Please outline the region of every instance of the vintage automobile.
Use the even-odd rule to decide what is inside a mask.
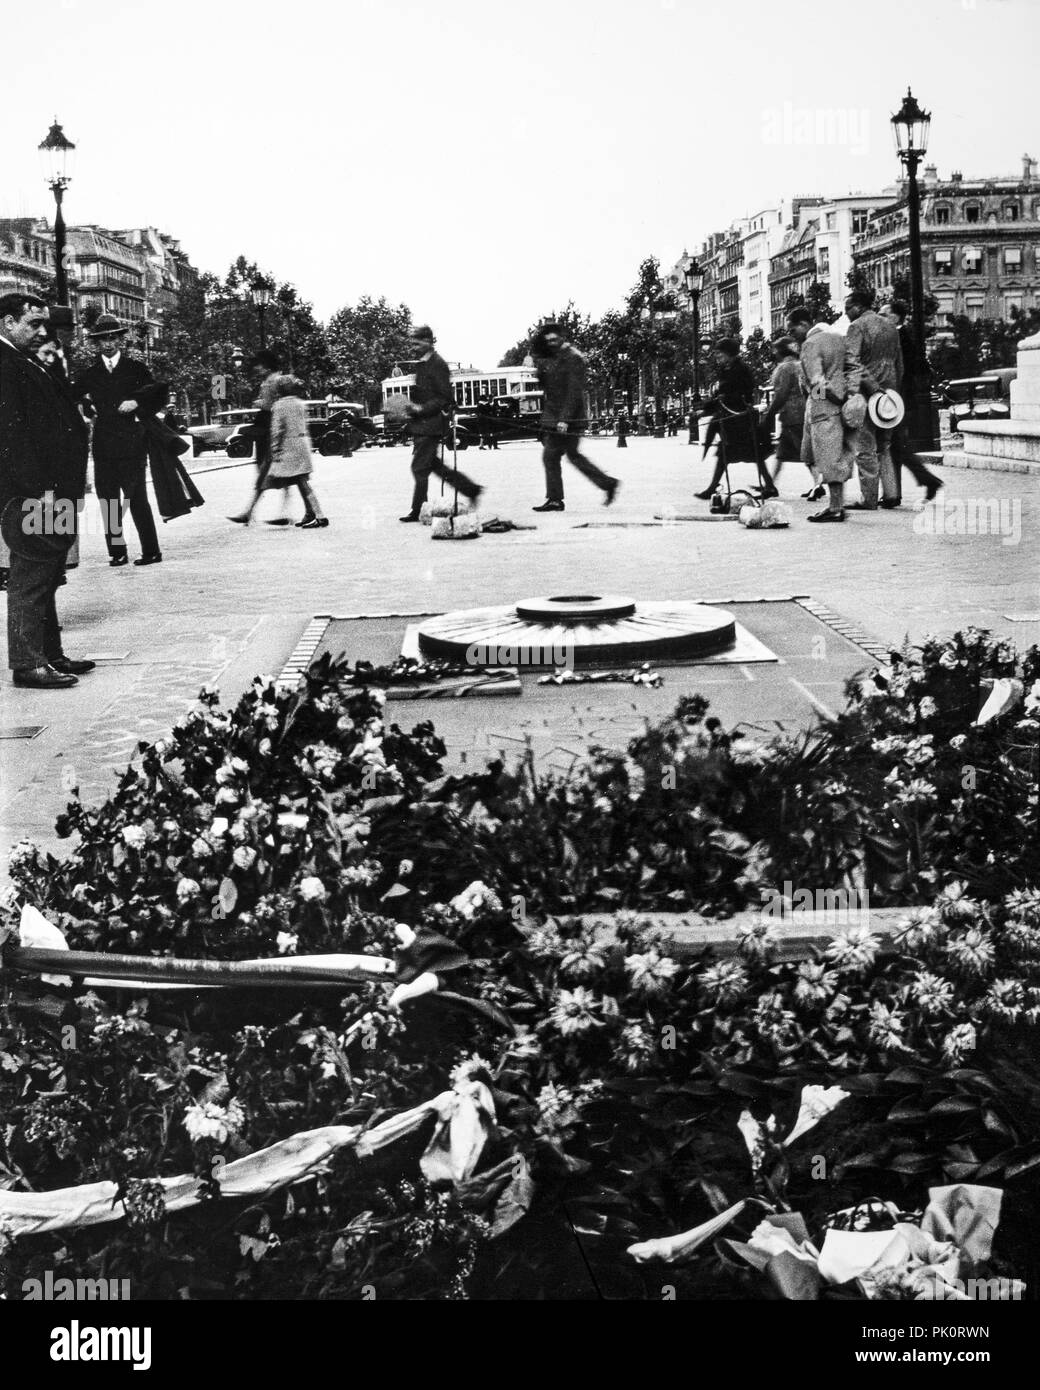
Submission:
[[[239,424],[253,415],[254,411],[230,410],[219,412],[209,424],[191,426],[184,432],[191,440],[193,456],[198,457],[205,452],[225,450],[228,440]]]
[[[305,401],[308,431],[313,445],[323,455],[343,453],[340,434],[342,418],[361,408],[353,403],[322,399]],[[228,457],[239,459],[251,457],[254,451],[255,443],[252,423],[258,413],[256,408],[250,410],[232,413],[241,417],[226,442]]]
[[[350,457],[356,449],[370,446],[376,442],[378,432],[374,420],[363,413],[364,405],[354,402],[334,402],[329,404],[329,412],[317,437],[312,434],[320,454],[326,457],[338,455]]]
[[[458,410],[455,419],[460,448],[479,444],[482,435],[491,435],[498,441],[525,439],[529,440],[537,436],[542,407],[542,391],[529,391],[519,394],[493,397],[487,404]]]
[[[1010,406],[1007,397],[1006,373],[1000,376],[995,372],[976,377],[948,380],[941,383],[939,389],[939,403],[948,408],[950,413],[950,429],[956,431],[963,420],[1007,419],[1010,414]]]

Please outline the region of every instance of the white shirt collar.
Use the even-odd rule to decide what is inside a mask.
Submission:
[[[121,351],[117,351],[111,358],[105,357],[102,353],[102,359],[106,366],[106,370],[113,371],[121,359]]]
[[[424,356],[419,359],[422,362],[426,362],[432,357],[434,349],[432,347]]]

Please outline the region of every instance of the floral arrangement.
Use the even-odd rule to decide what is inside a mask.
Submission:
[[[231,960],[331,952],[412,956],[397,981],[326,991],[176,995],[84,990],[4,972],[0,982],[0,1179],[45,1190],[111,1181],[128,1211],[120,1227],[6,1238],[10,1280],[41,1270],[130,1272],[142,1296],[349,1297],[368,1284],[393,1297],[656,1297],[653,1270],[625,1253],[651,1229],[689,1230],[748,1200],[747,1155],[758,1153],[750,1188],[772,1217],[802,1212],[807,1236],[878,1195],[911,1214],[928,1186],[1002,1183],[1005,1216],[990,1262],[1001,1278],[1021,1267],[1040,1232],[1031,1183],[1040,1164],[1040,1088],[1032,1061],[1040,1003],[1040,905],[1034,847],[1037,663],[972,634],[906,654],[853,691],[845,714],[807,739],[763,741],[722,727],[696,697],[620,754],[600,754],[568,779],[535,779],[529,764],[445,778],[433,727],[387,725],[368,671],[322,661],[290,692],[259,679],[231,712],[208,691],[166,741],[146,747],[101,808],[72,804],[61,828],[79,840],[61,863],[23,845],[12,856],[15,893],[0,914],[3,932],[15,931],[17,899],[33,905],[75,948]],[[840,883],[853,865],[912,902],[888,954],[866,925],[848,927],[802,962],[780,962],[768,915],[744,923],[734,957],[679,957],[642,912],[699,904],[723,911],[757,902],[770,881]],[[381,1153],[336,1155],[304,1182],[241,1207],[220,1195],[220,1166],[324,1125],[376,1127],[462,1082],[467,1103]],[[761,1296],[760,1271],[735,1253],[675,1267],[681,1297]],[[172,1218],[160,1181],[187,1172],[209,1185],[210,1199]],[[1020,680],[1022,700],[976,726],[986,679]],[[922,772],[936,790],[934,803],[900,798]],[[582,914],[612,908],[610,933]],[[978,785],[950,796],[970,765]],[[808,1153],[805,1096],[816,1106]]]

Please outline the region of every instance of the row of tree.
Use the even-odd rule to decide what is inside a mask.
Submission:
[[[241,255],[222,278],[204,272],[195,287],[185,291],[165,322],[162,341],[151,355],[151,366],[193,418],[213,409],[212,378],[225,377],[225,405],[248,405],[253,391],[236,358],[247,360],[260,348],[261,318],[246,292],[262,273],[273,289],[264,317],[265,341],[278,355],[285,369],[300,377],[311,396],[337,395],[362,402],[370,412],[380,408],[382,380],[407,359],[412,316],[408,305],[363,296],[356,305],[342,307],[323,325],[291,282],[281,282]],[[587,358],[590,407],[595,415],[611,415],[621,401],[640,412],[651,401],[659,417],[667,403],[686,399],[693,389],[693,318],[685,303],[662,283],[659,260],[651,255],[640,264],[635,282],[621,305],[594,321],[571,303],[553,317]],[[968,376],[986,368],[1013,365],[1018,341],[1040,327],[1040,309],[1022,313],[1012,310],[1011,321],[952,318],[930,345],[930,360],[938,376]],[[767,380],[774,361],[769,341],[759,328],[744,337],[739,317],[731,315],[701,334],[698,357],[700,391],[707,393],[716,379],[711,349],[721,336],[736,337],[759,384]],[[839,316],[826,285],[813,281],[805,296],[791,296],[784,311],[805,304],[831,323]],[[521,365],[530,357],[538,323],[502,355],[499,366]],[[908,277],[895,283],[886,297],[910,299]],[[89,331],[100,310],[89,307],[83,312],[83,327]],[[847,277],[850,288],[867,284],[860,270]],[[142,324],[137,345],[148,350]],[[932,317],[939,305],[932,299],[925,311]],[[76,348],[76,357],[87,355],[87,343]]]

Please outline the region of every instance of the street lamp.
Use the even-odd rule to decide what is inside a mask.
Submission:
[[[935,451],[939,446],[931,397],[928,366],[925,348],[925,325],[923,267],[920,225],[920,204],[917,170],[927,151],[931,114],[921,108],[908,87],[902,106],[891,118],[897,153],[907,172],[910,270],[914,365],[914,398],[910,405],[908,426],[913,447],[919,451]]]
[[[626,411],[631,413],[631,402],[628,371],[629,354],[624,351],[618,351],[617,358],[621,372],[622,384],[622,389],[625,397]]]
[[[692,258],[684,272],[687,290],[691,299],[693,316],[693,386],[689,440],[690,445],[699,443],[699,411],[701,404],[699,384],[700,324],[699,313],[699,301],[703,286],[704,274],[696,258]]]
[[[259,326],[260,350],[264,350],[266,346],[265,315],[272,298],[272,286],[269,280],[262,276],[257,276],[251,283],[248,289],[247,294],[250,303],[258,310]]]
[[[38,147],[44,171],[44,176],[53,193],[56,207],[54,223],[57,294],[59,306],[68,306],[68,287],[65,260],[66,229],[62,209],[63,194],[71,179],[75,145],[66,138],[56,117],[46,138]]]

